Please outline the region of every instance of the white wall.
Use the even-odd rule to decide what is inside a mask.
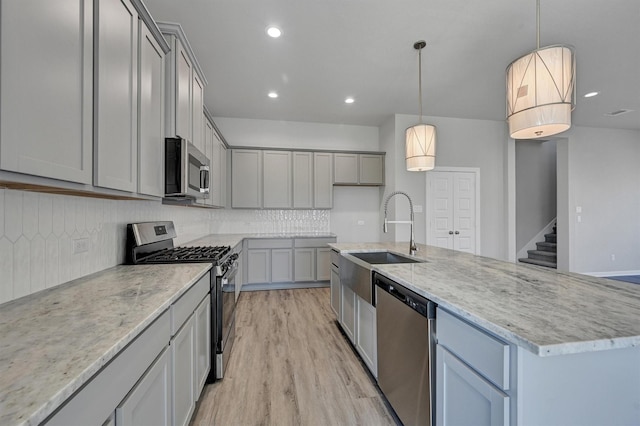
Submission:
[[[557,213],[556,204],[556,140],[545,141],[525,140],[519,140],[515,142],[516,152],[516,232],[517,236],[516,245],[518,252],[555,218]]]
[[[229,118],[217,117],[215,122],[230,146],[274,147],[292,149],[314,149],[372,151],[380,151],[378,127],[278,121]],[[338,242],[379,241],[381,225],[380,216],[380,189],[370,187],[334,187],[334,206],[329,212],[329,230],[337,235]],[[217,226],[216,232],[227,232],[228,227]],[[257,215],[259,211],[252,213],[239,213]],[[232,212],[242,212],[240,209]],[[365,222],[360,226],[358,222]]]
[[[567,203],[562,222],[558,219],[558,226],[567,226],[569,245],[558,248],[569,252],[562,255],[567,269],[576,272],[602,274],[640,270],[640,131],[580,127],[575,127],[565,134],[567,156],[558,154],[558,203]],[[576,213],[576,207],[581,207],[582,213]]]
[[[507,206],[505,198],[507,182],[505,178],[506,172],[507,136],[506,123],[501,121],[475,120],[440,117],[425,117],[424,122],[437,126],[436,167],[480,167],[481,190],[481,242],[480,255],[507,260]],[[418,123],[418,116],[395,115],[395,143],[392,147],[389,141],[383,140],[387,147],[394,150],[393,166],[387,165],[387,173],[393,173],[396,187],[392,188],[387,185],[386,192],[401,190],[409,193],[416,205],[422,206],[424,212],[426,193],[426,178],[425,173],[406,171],[404,152],[405,129]],[[426,218],[424,213],[419,213],[415,215],[416,225],[416,241],[423,243],[426,239]],[[409,218],[408,204],[404,198],[394,197],[393,201],[399,218]],[[408,226],[397,230],[396,241],[408,241],[409,235]],[[391,158],[389,151],[386,155]]]

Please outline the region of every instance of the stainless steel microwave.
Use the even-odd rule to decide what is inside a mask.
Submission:
[[[186,198],[200,199],[209,197],[210,181],[210,160],[190,142],[184,139],[178,138],[165,138],[165,197]]]

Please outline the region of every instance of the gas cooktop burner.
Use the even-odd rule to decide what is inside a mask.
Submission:
[[[138,263],[162,263],[185,262],[207,262],[216,263],[226,256],[230,251],[230,246],[221,246],[209,247],[205,246],[203,247],[180,247],[161,250],[150,254],[138,260]]]

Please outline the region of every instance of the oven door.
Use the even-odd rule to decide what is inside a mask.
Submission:
[[[235,336],[235,308],[236,304],[235,297],[235,290],[237,270],[237,262],[234,263],[223,276],[218,278],[217,293],[217,320],[218,334],[216,368],[216,378],[219,379],[223,378],[229,359]]]

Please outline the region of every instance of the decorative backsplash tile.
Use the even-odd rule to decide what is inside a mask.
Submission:
[[[46,194],[5,189],[0,189],[0,304],[122,263],[125,259],[126,223],[146,221],[171,220],[175,222],[177,235],[176,244],[181,244],[211,233],[249,233],[330,232],[330,210],[214,210],[163,205],[157,201],[125,201]],[[87,239],[89,248],[86,252],[74,253],[74,241]]]

